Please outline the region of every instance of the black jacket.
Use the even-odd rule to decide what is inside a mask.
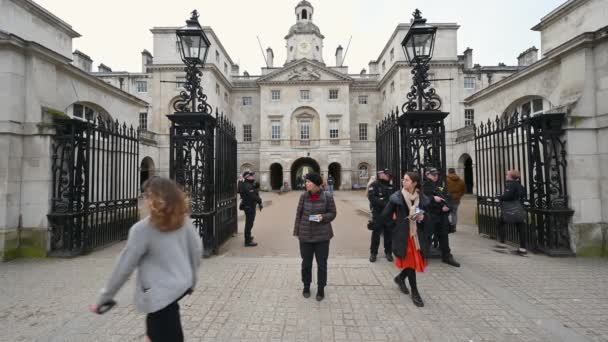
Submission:
[[[368,190],[368,199],[370,203],[370,209],[374,217],[379,217],[386,205],[389,201],[390,196],[394,193],[394,189],[392,185],[388,182],[379,180],[375,180],[370,186]]]
[[[246,181],[239,183],[238,189],[241,199],[243,207],[248,208],[255,208],[255,204],[261,204],[262,202],[261,198],[260,198],[258,190],[255,185],[255,182],[251,181]]]
[[[450,212],[443,212],[441,208],[445,205],[451,209],[451,196],[446,187],[440,186],[439,182],[433,182],[427,179],[424,183],[422,188],[424,194],[430,202],[428,206],[427,211],[432,215],[439,215],[444,214],[446,215]],[[444,199],[446,201],[438,203],[434,201],[434,196],[438,196]]]
[[[504,202],[509,201],[523,201],[526,195],[526,191],[519,181],[506,181],[505,186],[505,190],[503,194],[496,197],[500,200]]]
[[[409,215],[410,217],[409,209],[405,202],[404,197],[400,190],[391,195],[388,203],[382,212],[382,217],[387,220],[393,220],[393,214],[396,214],[395,226],[392,233],[392,246],[393,254],[398,257],[403,258],[407,255],[407,251],[410,234]],[[430,203],[429,198],[422,194],[420,194],[419,208],[426,211]],[[422,226],[417,223],[419,241],[421,246],[423,246],[423,241],[420,241],[422,236],[425,236],[422,233]]]

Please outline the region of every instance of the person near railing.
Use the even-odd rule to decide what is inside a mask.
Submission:
[[[428,167],[425,173],[426,179],[422,187],[424,194],[431,200],[425,217],[424,226],[425,236],[423,248],[426,254],[430,249],[430,242],[427,236],[435,235],[438,239],[442,260],[445,263],[455,267],[460,267],[460,265],[453,257],[449,244],[449,221],[448,216],[450,212],[450,195],[446,188],[439,183],[439,170],[434,167]]]
[[[89,307],[90,311],[101,315],[115,304],[114,297],[137,267],[137,275],[135,289],[135,303],[138,310],[146,314],[146,337],[152,341],[174,341],[179,342],[184,340],[179,309],[178,301],[195,289],[197,282],[197,273],[203,253],[203,248],[201,239],[188,215],[190,206],[187,196],[174,181],[159,177],[153,177],[144,184],[145,198],[150,214],[130,228],[127,242],[118,259],[107,285],[102,291],[97,303]]]
[[[261,211],[263,207],[261,198],[259,195],[259,184],[255,180],[255,173],[251,171],[245,171],[242,176],[243,177],[243,181],[239,183],[238,190],[241,197],[241,202],[239,206],[239,209],[244,211],[245,215],[244,242],[244,247],[253,247],[257,246],[257,242],[254,241],[254,237],[251,235],[256,215],[256,205],[258,206],[260,211]]]
[[[393,176],[389,169],[379,170],[377,179],[372,184],[368,186],[367,195],[370,204],[370,210],[372,214],[372,221],[368,228],[372,229],[370,248],[370,253],[369,262],[376,262],[381,236],[384,236],[384,250],[387,261],[393,262],[392,249],[392,232],[394,225],[394,221],[384,219],[381,214],[388,202],[390,196],[394,193],[394,188],[391,182]]]
[[[402,270],[394,279],[402,292],[407,295],[410,293],[405,283],[405,279],[408,279],[411,289],[411,297],[414,304],[419,307],[423,307],[424,303],[420,295],[417,287],[416,272],[423,272],[427,266],[427,262],[421,248],[421,242],[419,238],[418,231],[422,232],[422,228],[419,223],[424,219],[424,211],[430,200],[421,192],[420,178],[419,174],[412,172],[407,172],[402,179],[403,186],[401,190],[394,193],[390,196],[389,201],[381,215],[387,220],[395,221],[395,227],[392,240],[392,251],[396,256],[395,263],[396,267]]]
[[[498,235],[499,243],[496,247],[500,249],[506,249],[505,241],[506,237],[506,233],[505,224],[514,224],[518,232],[520,246],[516,253],[523,256],[527,255],[525,228],[525,211],[522,203],[526,197],[526,192],[520,181],[520,174],[519,170],[513,169],[506,172],[505,191],[496,198],[501,201],[501,216],[498,227]]]
[[[300,253],[302,258],[301,273],[302,281],[304,286],[303,291],[303,295],[306,299],[310,297],[310,286],[312,279],[312,267],[313,257],[315,257],[317,262],[317,293],[316,297],[317,301],[323,300],[325,295],[324,289],[327,283],[327,262],[329,251],[330,240],[334,235],[331,223],[335,218],[337,214],[336,206],[332,195],[321,190],[322,178],[317,172],[310,172],[305,176],[306,180],[305,185],[306,191],[301,194],[296,213],[293,235],[297,237],[299,241]]]
[[[460,204],[461,199],[466,192],[466,185],[464,181],[459,177],[454,168],[449,168],[447,177],[446,182],[448,191],[451,196],[451,206],[452,210],[450,212],[450,232],[456,232],[456,229],[458,217],[458,208]]]

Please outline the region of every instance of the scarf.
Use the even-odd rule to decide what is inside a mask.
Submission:
[[[417,208],[419,204],[419,200],[420,200],[418,191],[412,194],[403,188],[401,191],[404,198],[409,211],[409,223],[410,237],[414,238],[415,245],[417,250],[420,250],[420,246],[417,234],[416,212],[416,208]]]

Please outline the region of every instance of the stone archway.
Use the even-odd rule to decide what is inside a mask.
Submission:
[[[283,185],[283,167],[278,163],[273,163],[270,167],[270,181],[271,189],[274,190],[280,190]]]
[[[305,157],[306,158],[301,158],[294,161],[291,167],[291,183],[292,189],[297,190],[304,190],[304,182],[303,178],[307,173],[312,172],[316,172],[320,174],[320,169],[319,164],[315,160],[311,158]]]
[[[330,174],[335,180],[334,187],[335,191],[340,189],[341,181],[341,166],[338,162],[334,162],[328,165],[328,178]]]
[[[154,176],[154,163],[151,157],[146,157],[142,159],[140,166],[140,189],[142,185],[143,187],[144,182]]]
[[[463,170],[463,179],[466,185],[466,193],[472,193],[474,186],[473,163],[472,159],[469,154],[464,153],[459,159],[459,168]]]

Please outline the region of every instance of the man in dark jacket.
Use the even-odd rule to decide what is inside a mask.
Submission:
[[[429,198],[430,202],[427,208],[427,214],[424,221],[424,229],[427,236],[434,234],[438,237],[443,262],[456,267],[460,267],[460,263],[456,262],[451,253],[448,236],[449,230],[449,221],[448,217],[451,210],[449,206],[450,200],[450,195],[446,188],[441,185],[439,181],[439,170],[433,167],[429,167],[425,173],[425,181],[423,185],[423,192]],[[430,246],[430,240],[426,237],[422,248],[425,253],[428,253]]]
[[[392,220],[388,220],[382,217],[381,213],[388,202],[390,197],[395,191],[391,183],[392,175],[387,168],[378,172],[378,179],[369,186],[368,191],[368,199],[370,203],[370,209],[372,213],[372,219],[371,226],[372,230],[369,262],[375,262],[377,258],[381,235],[384,235],[384,247],[386,259],[393,262],[392,249],[392,231],[394,224]]]
[[[256,214],[256,205],[258,205],[261,212],[263,207],[262,205],[262,201],[259,195],[258,188],[255,181],[255,173],[250,171],[243,172],[243,182],[239,182],[238,190],[241,197],[241,204],[239,205],[239,209],[243,210],[245,214],[246,220],[244,232],[245,238],[245,247],[252,247],[257,246],[257,243],[253,241],[253,237],[251,234]]]

